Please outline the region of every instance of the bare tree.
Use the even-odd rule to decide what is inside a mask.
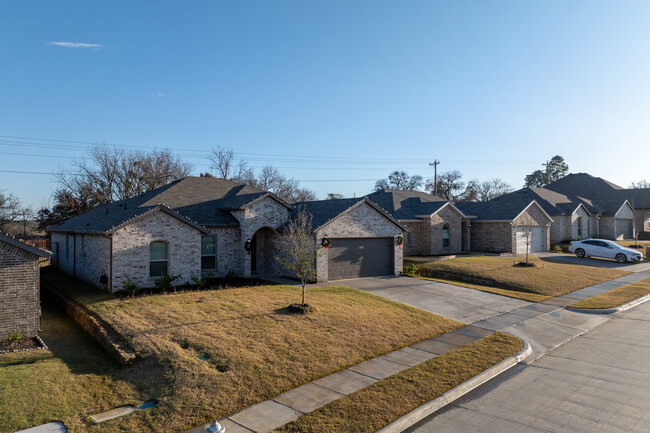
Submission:
[[[344,198],[343,194],[337,193],[328,193],[327,195],[327,199],[329,200],[338,199],[342,199]]]
[[[215,169],[216,176],[225,179],[230,179],[233,175],[235,162],[233,149],[218,147],[212,150],[208,158],[212,163],[211,168]]]
[[[315,200],[315,194],[310,190],[304,188],[300,188],[298,181],[286,177],[275,168],[271,166],[264,166],[257,176],[245,160],[241,159],[236,162],[233,149],[218,147],[212,150],[209,158],[212,163],[211,167],[216,171],[217,176],[234,182],[243,183],[261,189],[272,192],[290,203],[302,201]]]
[[[438,187],[437,185],[438,196],[448,200],[455,201],[460,198],[465,190],[465,184],[462,180],[462,173],[456,169],[452,171],[444,172],[438,176]],[[435,189],[434,181],[432,179],[426,183],[425,188],[428,191],[432,193]]]
[[[644,179],[637,182],[633,182],[631,183],[629,188],[632,189],[643,189],[650,188],[650,182]]]
[[[276,257],[276,260],[293,272],[300,279],[302,287],[302,306],[306,306],[305,301],[305,284],[317,277],[315,265],[316,255],[316,245],[314,235],[312,231],[312,219],[310,214],[303,209],[298,211],[288,222],[285,226],[284,230],[279,234],[278,245],[280,255]]]
[[[0,191],[0,229],[3,229],[5,225],[11,222],[16,220],[21,214],[23,210],[19,199],[15,195],[8,193],[6,194]]]
[[[478,184],[477,193],[477,200],[481,202],[485,202],[489,201],[498,197],[509,193],[513,190],[512,186],[508,183],[498,178],[494,178],[489,180],[484,181]]]
[[[395,171],[390,173],[387,179],[378,180],[375,185],[375,190],[378,191],[384,189],[405,190],[410,191],[417,190],[422,187],[423,181],[422,176],[418,175],[409,176],[405,171]]]
[[[137,151],[130,152],[120,148],[102,145],[94,147],[86,157],[73,161],[73,168],[78,172],[74,173],[62,167],[57,174],[59,185],[73,196],[77,195],[91,193],[95,195],[95,202],[101,205],[115,201],[131,198],[187,176],[191,173],[191,165],[182,161],[167,150],[154,150],[149,152]]]

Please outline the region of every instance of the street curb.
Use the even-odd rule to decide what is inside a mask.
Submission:
[[[626,311],[636,306],[646,302],[650,300],[650,294],[648,294],[631,301],[630,301],[615,308],[603,309],[583,309],[568,307],[564,307],[568,310],[581,313],[592,314],[610,314],[622,312]]]
[[[466,381],[404,415],[396,420],[376,431],[375,433],[400,433],[425,418],[470,392],[480,386],[510,369],[523,361],[532,353],[532,349],[527,341],[515,336],[521,340],[524,346],[522,350],[487,369]]]

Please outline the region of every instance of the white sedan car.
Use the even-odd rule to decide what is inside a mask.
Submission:
[[[643,256],[640,252],[630,248],[626,248],[612,241],[600,239],[588,239],[584,240],[571,242],[568,250],[573,253],[578,257],[597,257],[613,259],[621,263],[628,261],[643,261]]]

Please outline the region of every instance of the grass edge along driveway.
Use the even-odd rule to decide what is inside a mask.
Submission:
[[[420,276],[451,284],[534,302],[538,302],[629,274],[625,271],[544,260],[534,256],[529,259],[536,267],[515,267],[514,263],[521,261],[522,257],[471,256],[463,257],[420,264]],[[465,282],[463,278],[479,279],[479,282]]]
[[[94,311],[120,333],[141,358],[134,365],[120,370],[119,379],[135,390],[128,400],[115,399],[107,410],[122,405],[154,399],[159,400],[156,408],[94,425],[81,418],[73,420],[73,429],[93,432],[124,431],[147,431],[164,424],[166,431],[180,431],[220,418],[346,367],[460,327],[461,323],[351,288],[338,286],[308,289],[307,300],[318,308],[317,313],[305,315],[288,314],[286,306],[300,299],[300,289],[289,286],[264,286],[137,297],[133,299],[119,299],[63,274],[55,273],[43,277]],[[50,410],[42,412],[42,421],[61,420],[68,424],[72,417],[58,417],[59,409],[50,399]],[[15,398],[4,401],[10,407],[16,404],[26,392],[17,381],[11,384]],[[141,378],[143,365],[156,382]],[[29,427],[40,423],[35,420],[18,427]],[[197,355],[205,355],[208,361],[198,360]],[[16,407],[19,411],[28,412],[27,407]],[[25,368],[39,368],[37,364]],[[47,399],[37,394],[35,398]]]
[[[371,433],[474,376],[521,350],[523,346],[522,340],[508,334],[497,332],[384,379],[326,405],[276,430],[277,433],[319,433],[326,432]]]
[[[643,280],[623,286],[617,288],[600,294],[590,298],[584,299],[568,306],[569,308],[586,309],[605,309],[614,308],[626,303],[634,300],[650,293],[650,277]]]

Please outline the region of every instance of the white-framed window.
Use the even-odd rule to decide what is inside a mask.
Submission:
[[[444,224],[442,230],[442,244],[443,248],[450,248],[450,241],[449,226],[448,224]]]
[[[577,235],[579,239],[581,239],[583,235],[582,232],[582,218],[580,215],[577,219]]]
[[[168,243],[164,241],[154,241],[150,243],[150,277],[154,277],[166,276],[168,273]]]
[[[203,236],[201,239],[201,270],[204,271],[216,270],[216,236]]]

